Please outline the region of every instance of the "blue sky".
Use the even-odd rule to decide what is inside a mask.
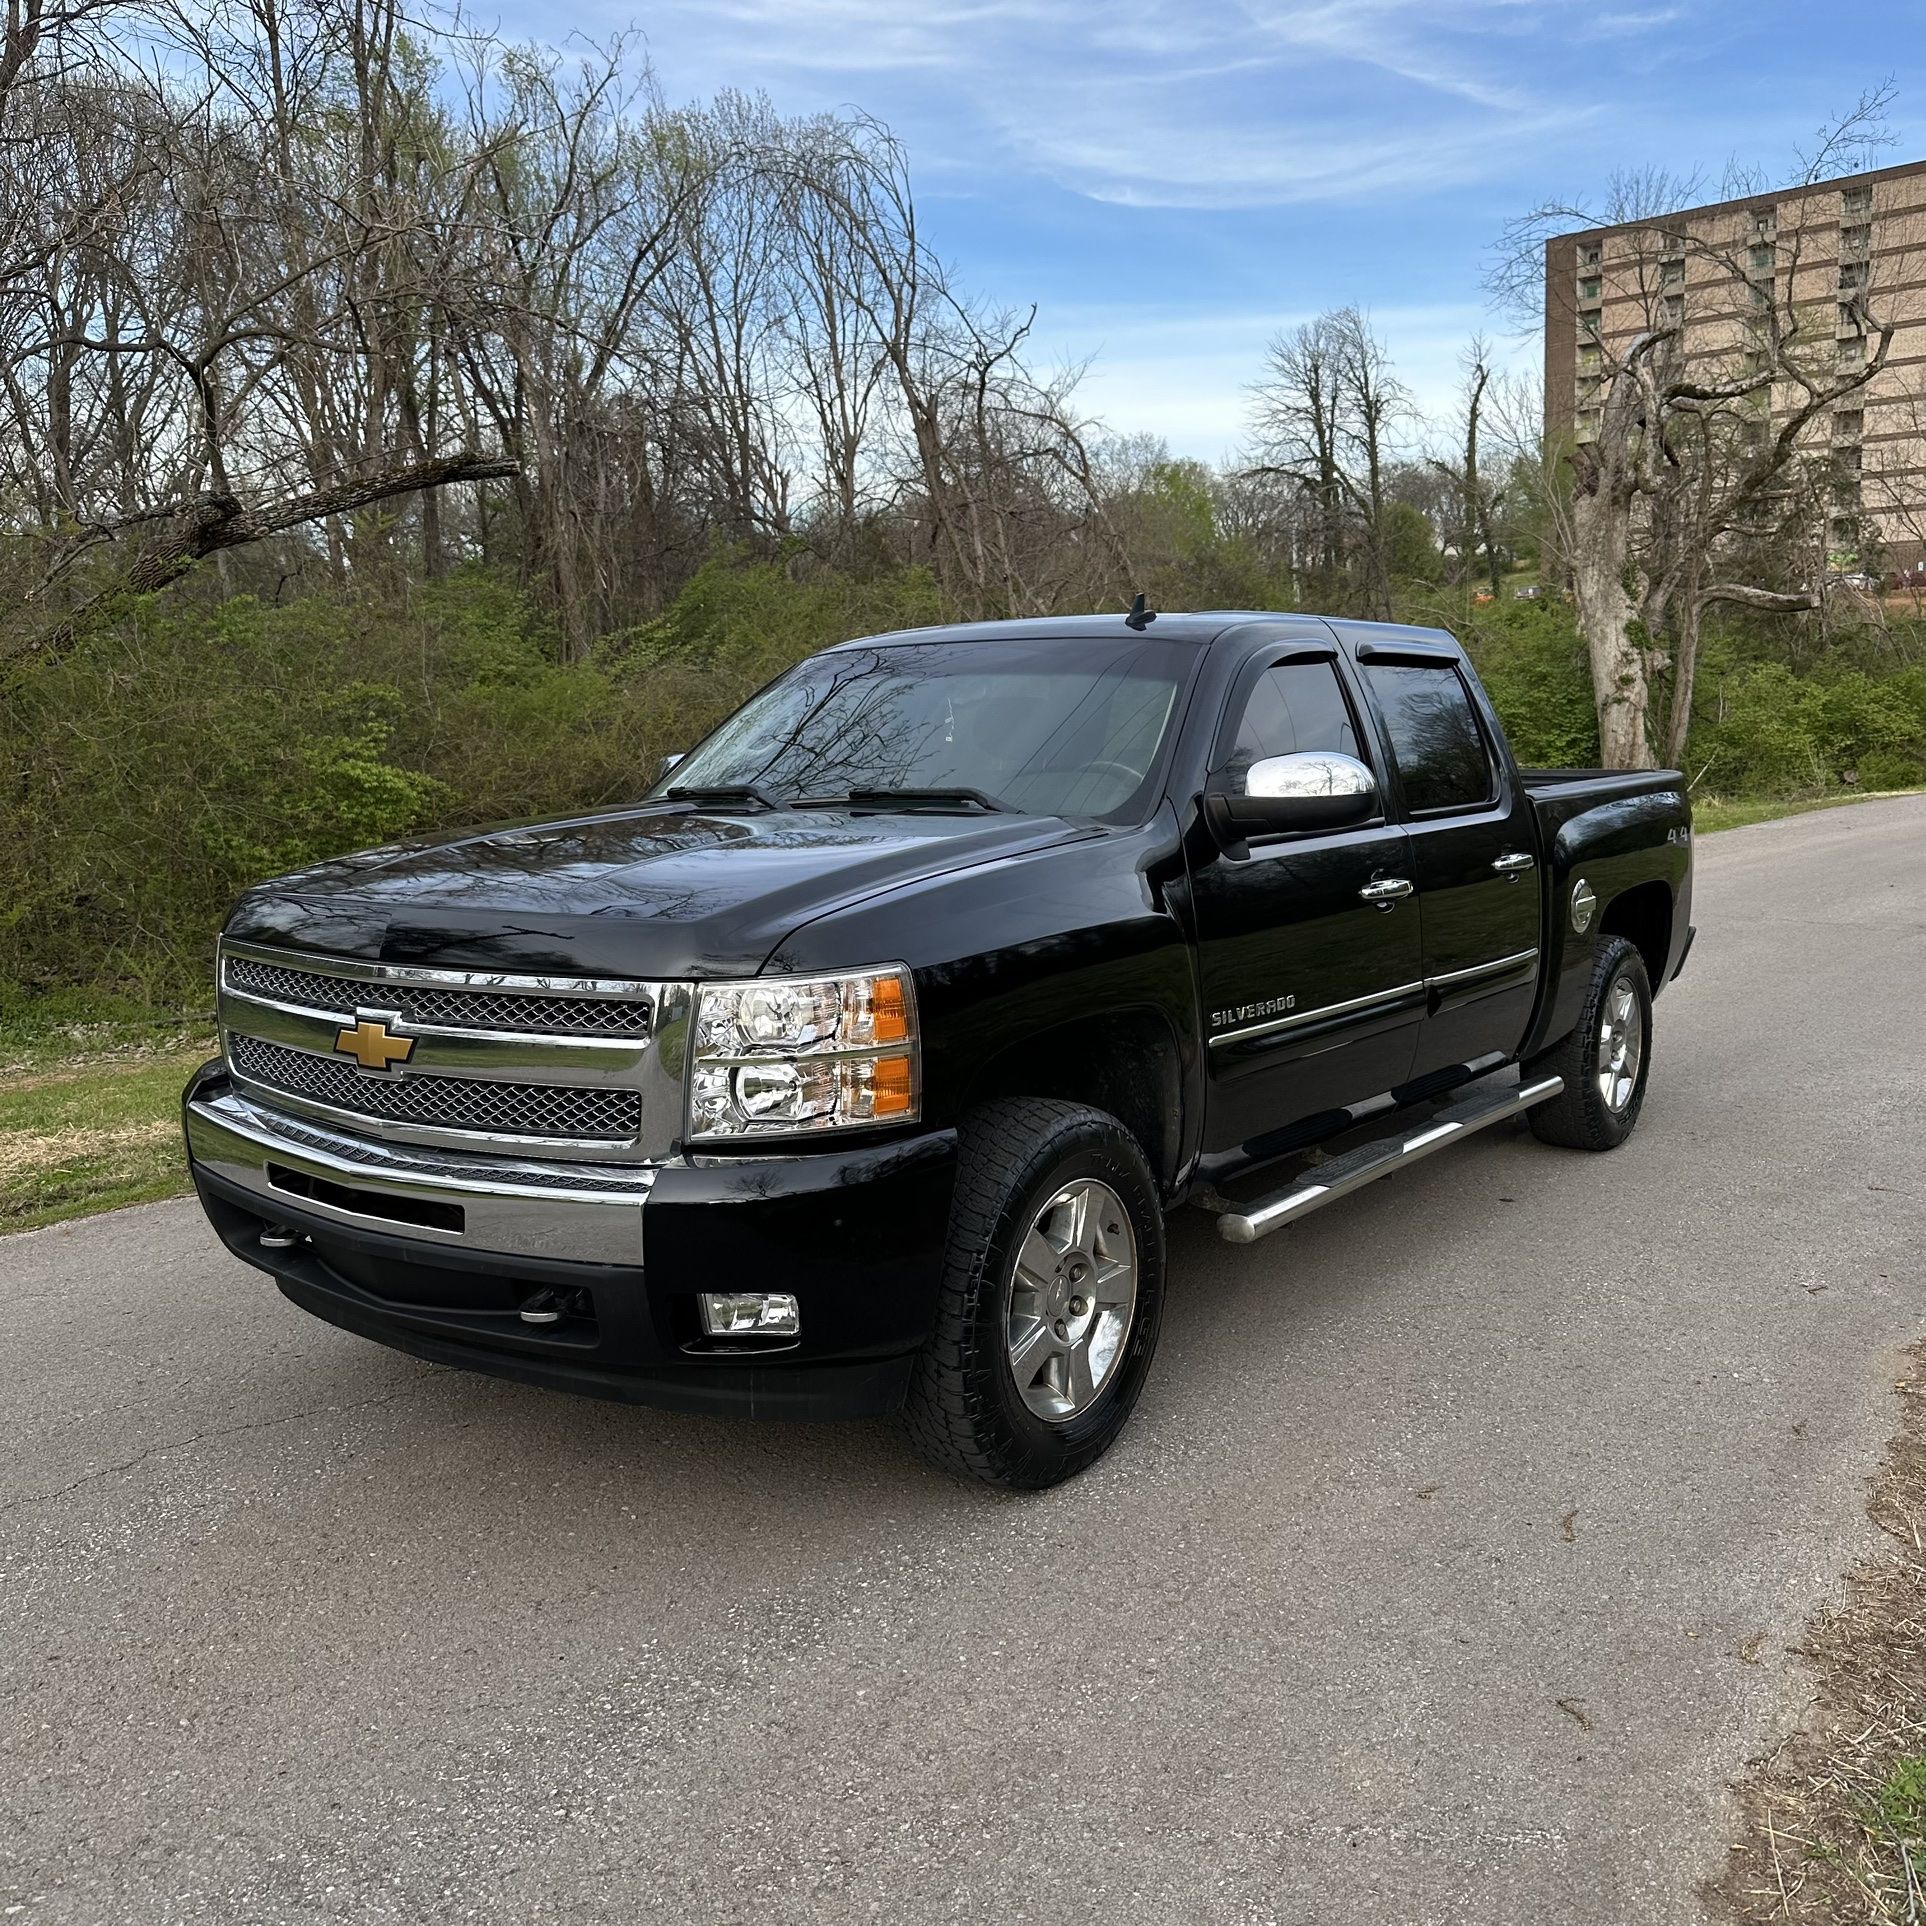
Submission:
[[[1829,10],[1769,0],[1182,0],[659,0],[638,19],[665,95],[674,101],[731,86],[765,90],[785,113],[855,105],[886,120],[908,144],[926,232],[965,284],[998,301],[1037,303],[1045,359],[1093,359],[1083,403],[1114,429],[1159,433],[1176,452],[1216,458],[1235,441],[1267,339],[1318,310],[1353,303],[1369,311],[1400,372],[1425,402],[1448,397],[1464,340],[1479,327],[1504,335],[1479,288],[1487,251],[1508,217],[1542,200],[1591,198],[1616,166],[1704,169],[1714,190],[1730,159],[1783,176],[1820,126],[1869,88],[1915,65],[1926,8],[1880,0]],[[1926,155],[1926,86],[1898,95],[1887,162]],[[567,22],[598,38],[630,18],[620,7],[592,4]],[[503,25],[556,38],[566,16],[553,12]]]

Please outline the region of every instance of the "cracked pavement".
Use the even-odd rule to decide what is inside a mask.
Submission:
[[[1919,1253],[1926,1240],[1926,798],[1793,817],[1703,843],[1692,963],[1659,1003],[1652,1094],[1633,1142],[1594,1159],[1495,1130],[1246,1251],[1222,1246],[1196,1212],[1174,1222],[1168,1328],[1144,1403],[1115,1453],[1066,1489],[1023,1500],[958,1487],[918,1466],[888,1426],[751,1427],[596,1404],[420,1365],[306,1318],[223,1252],[186,1201],[0,1241],[0,1915],[28,1922],[856,1921],[1517,1922],[1687,1922],[1725,1844],[1725,1782],[1800,1714],[1799,1630],[1871,1539],[1860,1491],[1893,1425],[1898,1352],[1924,1330]]]

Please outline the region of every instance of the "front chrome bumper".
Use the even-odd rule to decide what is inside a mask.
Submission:
[[[428,1147],[371,1141],[266,1107],[228,1087],[190,1094],[184,1113],[188,1151],[197,1164],[254,1199],[267,1216],[278,1210],[415,1241],[429,1248],[634,1266],[642,1263],[643,1207],[659,1173],[653,1166],[544,1162],[492,1154],[484,1158]]]

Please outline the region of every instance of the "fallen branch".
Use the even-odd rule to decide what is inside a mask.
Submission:
[[[96,540],[142,523],[159,525],[121,574],[59,621],[9,649],[0,659],[10,669],[29,661],[54,659],[72,645],[93,610],[127,596],[151,594],[170,585],[207,557],[309,523],[352,512],[390,498],[456,484],[504,478],[517,473],[519,464],[506,456],[459,455],[443,457],[263,504],[249,505],[231,493],[205,494],[156,516],[151,510],[93,533]]]

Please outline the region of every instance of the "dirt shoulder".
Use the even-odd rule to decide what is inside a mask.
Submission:
[[[1704,1892],[1715,1918],[1730,1922],[1793,1922],[1797,1926],[1926,1921],[1926,1548],[1926,1342],[1908,1353],[1908,1375],[1898,1386],[1902,1423],[1870,1488],[1867,1511],[1886,1536],[1884,1548],[1849,1575],[1844,1603],[1814,1621],[1803,1648],[1817,1691],[1806,1721],[1738,1788],[1744,1829],[1721,1879]]]

